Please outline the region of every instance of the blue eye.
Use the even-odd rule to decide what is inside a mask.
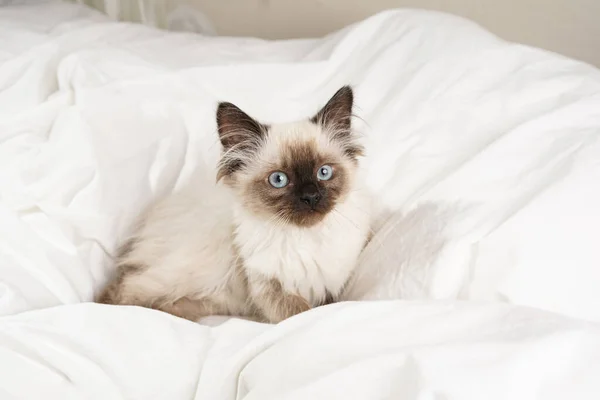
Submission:
[[[273,187],[278,188],[282,188],[286,186],[288,184],[289,180],[286,174],[282,172],[274,172],[268,177],[269,182]]]
[[[320,180],[330,180],[333,174],[333,169],[331,166],[327,165],[322,165],[319,169],[317,173],[317,178]]]

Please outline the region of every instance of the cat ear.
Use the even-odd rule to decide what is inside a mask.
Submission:
[[[258,150],[263,139],[266,135],[268,131],[268,126],[261,124],[252,118],[232,103],[224,102],[218,104],[216,116],[219,138],[223,146],[224,152],[219,164],[217,175],[217,181],[221,180],[223,177],[228,176],[240,169],[245,165],[254,152]]]
[[[351,123],[353,100],[353,90],[348,86],[344,86],[338,90],[328,102],[311,120],[313,122],[327,128],[332,131],[339,133],[345,132],[349,133],[351,127]]]
[[[222,102],[218,105],[216,116],[219,138],[226,152],[235,146],[241,147],[245,147],[244,144],[255,143],[259,139],[264,137],[268,129],[265,125],[261,124],[252,118],[232,103]]]
[[[353,101],[353,90],[348,86],[344,86],[336,92],[328,102],[310,121],[323,127],[326,133],[342,147],[345,154],[354,161],[364,154],[364,147],[356,140],[351,128],[351,124]]]

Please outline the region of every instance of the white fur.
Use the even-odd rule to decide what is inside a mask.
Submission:
[[[238,203],[235,208],[236,243],[244,260],[244,266],[251,273],[258,273],[266,277],[278,279],[287,291],[299,294],[315,306],[326,297],[326,290],[335,295],[339,294],[355,267],[357,258],[363,246],[369,230],[369,205],[367,197],[359,190],[355,190],[317,225],[309,228],[303,228],[291,225],[283,225],[275,221],[268,223],[250,214]]]

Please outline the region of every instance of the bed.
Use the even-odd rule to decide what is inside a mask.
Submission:
[[[115,22],[84,6],[50,1],[42,4],[0,7],[0,399],[415,399],[599,399],[600,390],[600,71],[595,67],[550,53],[501,40],[473,23],[447,14],[414,10],[388,10],[323,38],[283,41],[219,37],[161,31],[140,25]],[[219,153],[214,116],[217,101],[232,101],[258,119],[277,123],[308,117],[345,83],[355,87],[357,124],[368,151],[362,167],[378,206],[374,238],[361,256],[359,268],[343,302],[320,307],[275,325],[217,316],[193,323],[150,309],[101,305],[90,302],[112,272],[111,258],[134,216],[153,199],[187,184],[194,171],[213,169]]]

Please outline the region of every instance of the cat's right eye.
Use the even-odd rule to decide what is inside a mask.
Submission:
[[[289,180],[286,174],[282,172],[274,172],[269,176],[268,180],[271,185],[272,186],[276,188],[282,188],[288,185]]]

